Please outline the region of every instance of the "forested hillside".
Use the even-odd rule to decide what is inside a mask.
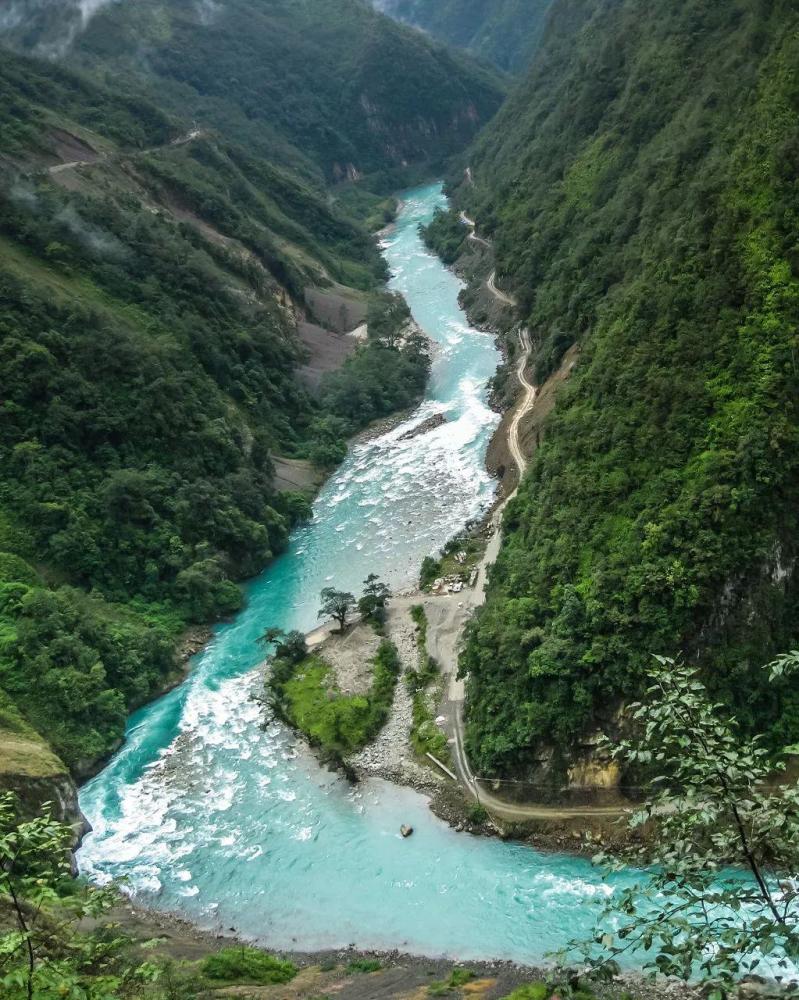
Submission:
[[[770,724],[773,740],[785,743],[799,736],[799,695],[789,685],[768,689],[760,664],[798,640],[799,436],[797,341],[799,314],[799,12],[786,0],[666,0],[654,6],[639,0],[560,1],[552,11],[552,28],[531,74],[487,130],[470,157],[475,186],[463,185],[458,198],[495,245],[498,281],[513,292],[538,345],[536,376],[543,380],[573,343],[582,345],[579,360],[505,522],[505,538],[486,606],[471,629],[462,665],[468,672],[468,745],[477,771],[528,772],[555,747],[554,762],[595,728],[612,729],[617,708],[637,692],[651,654],[697,657],[716,695],[733,705],[745,726]]]
[[[421,168],[455,150],[497,106],[501,93],[493,79],[356,3],[290,5],[297,22],[288,26],[286,4],[233,1],[224,6],[145,1],[108,7],[85,23],[68,18],[75,5],[19,4],[1,23],[14,47],[48,54],[48,61],[4,51],[0,67],[0,364],[3,375],[0,434],[0,730],[29,737],[33,725],[77,775],[88,772],[120,739],[127,713],[176,674],[175,644],[187,623],[206,623],[237,610],[243,597],[235,581],[257,572],[284,546],[291,525],[308,512],[307,498],[275,488],[273,455],[309,459],[322,468],[342,459],[345,437],[365,423],[414,401],[423,390],[429,363],[424,341],[398,336],[408,312],[380,291],[386,273],[375,242],[357,218],[385,218],[382,198],[350,184],[331,191],[326,182],[369,171],[377,188],[408,160]],[[315,390],[302,375],[308,355],[297,330],[316,321],[311,289],[372,322],[374,337],[346,350],[342,368],[325,376]],[[389,49],[393,68],[376,76]],[[441,102],[428,96],[441,82]]]
[[[552,0],[374,0],[375,6],[391,16],[422,29],[434,37],[465,50],[508,72],[521,72],[528,67],[541,41]]]
[[[299,170],[320,171],[330,180],[388,171],[412,163],[441,160],[461,149],[497,109],[504,94],[498,78],[465,58],[376,13],[365,0],[225,0],[224,4],[205,0],[134,0],[92,5],[99,10],[88,22],[78,11],[78,2],[54,5],[22,0],[19,24],[7,23],[6,39],[28,51],[48,56],[55,53],[72,65],[94,70],[116,88],[127,85],[146,88],[162,107],[217,129],[254,151]]]

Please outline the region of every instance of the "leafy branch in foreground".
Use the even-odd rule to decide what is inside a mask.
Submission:
[[[694,668],[657,656],[645,702],[629,707],[635,737],[612,748],[613,756],[628,766],[654,773],[651,799],[629,818],[630,845],[612,858],[601,854],[594,860],[616,870],[630,864],[646,871],[647,879],[616,892],[608,902],[593,942],[580,947],[597,973],[612,971],[620,954],[638,949],[647,951],[646,968],[653,973],[701,980],[719,999],[746,975],[760,974],[786,989],[786,995],[799,996],[795,959],[799,958],[799,885],[795,878],[799,865],[799,786],[784,779],[785,760],[774,760],[758,738],[742,738],[737,722],[721,705],[712,703]],[[772,678],[799,668],[799,653],[783,656],[771,666]]]
[[[148,965],[119,968],[115,960],[122,940],[112,935],[79,933],[78,924],[85,917],[96,918],[110,906],[113,898],[110,891],[75,887],[70,880],[69,850],[74,836],[70,827],[53,819],[47,812],[26,821],[20,820],[13,793],[0,795],[0,994],[9,1000],[46,1000],[64,997],[98,1000],[120,995],[120,991],[153,978],[156,970]]]

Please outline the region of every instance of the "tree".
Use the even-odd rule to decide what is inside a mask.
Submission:
[[[0,930],[0,993],[9,1000],[31,1000],[35,998],[78,997],[91,1000],[121,995],[121,989],[151,972],[145,967],[121,969],[112,968],[112,960],[121,943],[118,937],[79,933],[78,924],[83,918],[96,918],[111,905],[113,898],[109,891],[86,888],[61,894],[59,888],[70,876],[69,851],[75,835],[70,827],[53,819],[46,804],[42,814],[26,821],[20,819],[13,793],[4,793],[0,798],[0,895],[10,902],[10,922]]]
[[[420,588],[425,589],[430,587],[434,581],[441,573],[441,565],[439,561],[431,556],[425,556],[420,567]]]
[[[799,865],[799,785],[774,778],[785,770],[785,761],[772,759],[759,737],[743,738],[736,720],[721,705],[712,703],[695,670],[671,659],[657,656],[645,702],[631,706],[629,717],[636,735],[612,748],[612,755],[629,767],[657,772],[651,780],[652,797],[628,820],[632,844],[610,860],[603,854],[594,859],[616,869],[626,864],[646,870],[648,880],[617,892],[605,907],[603,925],[584,952],[598,972],[612,970],[620,953],[640,948],[648,950],[647,966],[653,971],[688,979],[698,974],[714,996],[722,999],[741,977],[754,972],[787,982],[792,960],[799,958],[799,895],[795,878]],[[792,653],[771,664],[771,680],[799,667],[799,653]],[[614,937],[606,929],[618,923],[620,912],[625,919]]]
[[[342,462],[347,453],[347,445],[346,438],[350,432],[350,428],[346,421],[339,417],[332,415],[327,415],[316,418],[312,421],[310,429],[311,437],[308,453],[310,460],[317,468],[325,470],[333,468]]]
[[[382,342],[385,346],[394,349],[402,336],[403,331],[411,319],[410,310],[403,296],[395,292],[387,292],[379,295],[370,300],[367,313],[367,326],[369,339]]]
[[[322,605],[318,614],[318,618],[331,618],[339,623],[341,632],[345,630],[347,618],[354,608],[356,603],[354,595],[349,592],[345,592],[329,587],[323,589],[320,594]]]
[[[273,658],[287,661],[293,665],[302,661],[307,655],[307,644],[304,634],[297,630],[292,630],[287,633],[276,627],[269,627],[258,640],[261,644],[274,647],[272,654]]]
[[[391,591],[385,583],[381,582],[376,574],[370,573],[364,582],[364,589],[362,597],[358,600],[358,609],[364,620],[382,621],[385,616],[386,605],[391,596]]]

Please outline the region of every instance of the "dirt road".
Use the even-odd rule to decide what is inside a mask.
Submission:
[[[47,171],[51,176],[67,171],[89,166],[95,166],[113,159],[118,159],[124,157],[134,157],[148,155],[163,149],[182,146],[204,137],[207,133],[200,129],[194,129],[189,132],[174,139],[165,145],[137,151],[115,152],[97,156],[88,160],[77,160],[50,166]]]
[[[535,402],[537,391],[536,386],[531,383],[527,377],[526,372],[529,363],[531,348],[529,333],[528,329],[521,329],[519,333],[519,339],[522,352],[517,367],[516,376],[524,391],[524,394],[510,425],[508,438],[509,450],[519,471],[520,481],[527,467],[527,460],[522,450],[520,440],[520,425],[523,418],[531,409]]]
[[[492,271],[487,280],[487,289],[499,300],[510,307],[516,307],[516,300],[511,296],[497,288],[496,283],[496,270]]]
[[[445,703],[442,707],[450,737],[454,769],[462,786],[495,817],[511,822],[546,820],[558,821],[586,817],[616,817],[624,810],[617,807],[585,807],[564,808],[512,803],[496,797],[483,787],[479,787],[470,765],[464,743],[463,709],[465,698],[465,682],[457,677],[461,638],[468,619],[484,601],[488,570],[497,558],[501,541],[501,519],[506,505],[515,494],[515,490],[495,511],[492,521],[493,531],[480,565],[476,586],[458,594],[424,600],[428,621],[428,651],[438,662],[447,680]],[[521,446],[520,435],[521,422],[535,404],[537,389],[527,375],[532,348],[528,329],[521,329],[518,334],[521,352],[516,368],[516,377],[522,391],[509,427],[509,450],[519,470],[520,481],[526,470],[528,463]],[[489,288],[504,301],[513,302],[493,286],[494,273],[489,280]],[[473,224],[466,216],[463,221]]]
[[[460,221],[465,225],[470,228],[470,232],[468,238],[471,241],[479,244],[487,248],[491,248],[491,242],[477,235],[476,230],[476,223],[472,220],[462,211],[460,214]]]

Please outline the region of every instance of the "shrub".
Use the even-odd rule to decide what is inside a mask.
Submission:
[[[469,804],[467,811],[467,815],[470,821],[476,824],[483,824],[488,818],[488,814],[485,808],[481,804],[474,802]]]
[[[243,981],[265,984],[288,983],[297,973],[298,969],[292,962],[278,959],[254,948],[241,946],[225,948],[205,959],[202,964],[202,971],[207,978],[224,982]]]
[[[433,997],[444,996],[465,985],[475,978],[475,974],[472,970],[460,968],[454,968],[451,973],[448,980],[435,982],[428,987],[428,995]]]
[[[550,989],[545,983],[533,983],[520,987],[504,999],[506,1000],[547,1000],[550,995]]]
[[[424,590],[428,589],[440,574],[440,562],[431,556],[428,556],[423,559],[420,570],[420,588]]]
[[[380,961],[375,959],[362,958],[358,958],[349,963],[346,968],[347,974],[358,973],[373,973],[381,970],[382,966]]]

